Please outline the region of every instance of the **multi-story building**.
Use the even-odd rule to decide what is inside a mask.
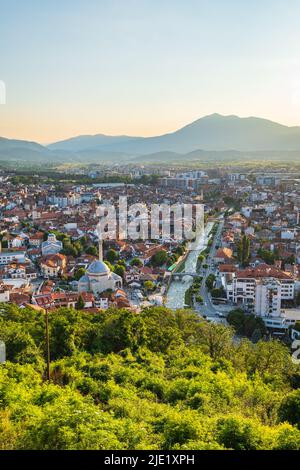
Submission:
[[[291,275],[280,270],[272,266],[263,265],[253,268],[248,268],[242,271],[233,274],[231,281],[226,284],[227,299],[238,306],[244,307],[258,315],[263,317],[268,316],[280,316],[281,312],[281,304],[283,300],[293,300],[294,296],[295,281]]]
[[[81,202],[81,197],[80,195],[73,192],[62,192],[58,193],[53,193],[48,196],[48,201],[49,203],[57,206],[60,208],[62,208],[70,206],[79,205]]]
[[[200,188],[203,184],[207,182],[209,176],[205,172],[198,170],[188,172],[175,175],[177,176],[161,178],[160,181],[161,185],[163,186],[185,190],[191,189],[196,190]]]
[[[6,265],[14,262],[21,263],[25,263],[26,261],[26,255],[24,251],[17,251],[15,252],[4,252],[0,253],[0,265]]]

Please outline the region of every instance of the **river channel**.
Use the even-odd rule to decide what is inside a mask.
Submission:
[[[197,261],[199,254],[206,248],[209,239],[209,235],[212,229],[214,224],[213,222],[208,222],[203,231],[198,233],[196,240],[190,245],[188,249],[190,250],[186,258],[184,270],[181,272],[192,273],[196,273]],[[174,276],[167,293],[165,305],[169,308],[174,310],[179,309],[184,307],[185,303],[185,293],[188,288],[192,285],[193,279],[192,277],[187,277],[185,280],[181,279],[176,281],[174,278],[176,275],[175,273]]]

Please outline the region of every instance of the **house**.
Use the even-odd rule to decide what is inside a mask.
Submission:
[[[104,310],[108,309],[109,305],[109,298],[107,297],[103,297],[101,296],[95,300],[95,307],[100,308],[98,309]]]
[[[16,292],[12,291],[10,294],[10,302],[15,304],[19,306],[24,306],[29,303],[30,303],[30,295],[22,292]]]
[[[224,247],[225,248],[219,248],[216,253],[214,259],[216,262],[217,263],[229,263],[232,261],[233,257],[233,253],[232,249]]]
[[[125,292],[121,289],[119,289],[112,295],[112,299],[113,303],[118,307],[116,308],[126,308],[130,307],[130,303]]]
[[[50,278],[57,277],[65,272],[66,267],[67,263],[67,259],[65,255],[59,254],[53,254],[55,255],[50,255],[44,258],[41,262],[41,270],[42,276],[46,278]]]
[[[38,306],[42,308],[55,308],[66,307],[70,308],[71,307],[75,308],[78,301],[79,297],[78,293],[60,292],[51,292],[53,293],[39,294],[34,294],[32,297],[32,304]]]
[[[140,270],[134,268],[130,268],[128,269],[127,269],[124,275],[124,279],[127,284],[129,284],[133,282],[139,282],[140,280]]]
[[[82,299],[84,303],[84,308],[93,308],[95,303],[95,299],[93,294],[88,292],[83,292],[77,297]]]
[[[44,233],[42,232],[38,232],[34,234],[32,234],[29,238],[29,244],[30,246],[39,248],[41,246],[44,239]]]
[[[25,239],[18,235],[16,236],[11,235],[7,235],[3,240],[5,241],[6,239],[8,249],[17,249],[21,248],[25,246]]]

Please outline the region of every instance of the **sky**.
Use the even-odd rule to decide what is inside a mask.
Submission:
[[[0,82],[6,86],[6,104],[0,104],[0,136],[47,143],[83,134],[97,134],[146,136],[162,134],[173,131],[205,115],[215,113],[262,117],[288,125],[300,125],[300,0],[37,0],[0,0]]]

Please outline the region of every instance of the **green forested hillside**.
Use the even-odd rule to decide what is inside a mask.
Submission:
[[[238,344],[232,342],[233,333],[231,329],[202,321],[194,314],[185,310],[173,312],[163,308],[150,308],[138,315],[130,312],[113,310],[95,314],[66,309],[50,313],[51,383],[45,382],[45,322],[43,313],[2,303],[0,307],[0,338],[6,342],[8,363],[0,365],[0,449],[300,449],[300,369],[290,361],[290,351],[277,341],[260,342],[255,345],[246,340]]]

